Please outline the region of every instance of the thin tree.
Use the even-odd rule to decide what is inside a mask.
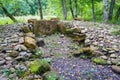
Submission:
[[[40,15],[40,19],[43,19],[43,15],[42,11],[41,0],[38,0],[39,9]]]
[[[67,18],[67,9],[66,4],[66,0],[62,0],[61,3],[62,1],[62,6],[64,18],[65,21]]]
[[[92,10],[93,20],[95,23],[96,19],[95,13],[94,10],[94,0],[92,0]]]
[[[109,12],[109,20],[112,20],[113,13],[115,2],[115,0],[111,0]]]
[[[7,7],[3,7],[5,6],[1,3],[0,2],[0,6],[7,17],[8,16],[13,22],[17,22],[17,20],[12,16],[14,15],[10,14],[6,8]]]
[[[74,0],[75,4],[75,17],[76,19],[78,15],[77,6],[78,8],[77,1],[77,0]]]
[[[72,6],[72,0],[69,0],[70,8],[71,13],[74,20],[74,14]]]
[[[105,23],[108,22],[108,0],[103,0],[104,2],[104,21]]]

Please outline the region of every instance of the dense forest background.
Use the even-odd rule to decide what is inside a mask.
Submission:
[[[120,0],[40,0],[41,4],[42,8],[42,13],[44,17],[44,19],[49,19],[51,17],[59,17],[60,19],[64,19],[71,20],[75,18],[81,18],[79,19],[84,20],[91,21],[104,22],[102,21],[112,23],[119,24],[120,18],[119,20],[120,10]],[[0,17],[1,17],[0,21],[1,25],[3,21],[6,21],[2,19],[5,17],[10,15],[5,14],[5,9],[4,11],[3,7],[13,16],[39,16],[39,9],[38,2],[39,0],[0,0]],[[23,21],[24,21],[24,19],[20,20]],[[18,19],[20,18],[15,18]]]

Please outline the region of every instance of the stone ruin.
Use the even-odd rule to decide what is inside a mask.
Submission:
[[[70,38],[74,40],[72,41],[77,41],[79,43],[84,43],[86,36],[86,35],[82,33],[80,28],[70,28],[70,26],[67,26],[71,24],[64,22],[61,21],[57,18],[53,18],[50,20],[43,20],[29,19],[28,22],[29,26],[26,26],[22,27],[22,29],[27,35],[25,37],[25,44],[28,48],[32,48],[34,49],[39,45],[35,44],[40,42],[36,42],[35,37],[36,36],[41,34],[44,35],[50,35],[55,33],[56,32],[61,32],[59,33],[66,35],[64,36],[72,37]]]

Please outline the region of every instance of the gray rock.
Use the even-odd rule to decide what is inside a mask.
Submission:
[[[9,61],[12,61],[12,59],[13,58],[9,57],[4,58]]]
[[[21,44],[24,43],[24,37],[21,37],[19,40],[20,45]]]
[[[114,63],[116,65],[118,63],[118,59],[113,59],[112,57],[111,61],[113,65]]]
[[[26,46],[22,45],[18,45],[14,47],[14,50],[21,51],[26,51],[27,50]]]
[[[107,60],[108,59],[107,56],[100,56],[101,58]]]
[[[2,75],[1,77],[0,75],[0,80],[9,80],[7,78]]]
[[[112,54],[116,52],[113,50],[108,51],[109,54]]]
[[[6,62],[6,60],[1,60],[0,62],[0,66],[4,65]]]
[[[107,62],[108,65],[111,65],[112,63],[109,59]]]
[[[112,54],[111,53],[110,58],[116,58],[117,57],[116,54]]]
[[[27,49],[27,47],[23,45],[21,45],[21,50],[26,51]]]
[[[19,54],[19,52],[15,51],[13,51],[9,53],[9,56],[14,58],[18,56]]]
[[[15,58],[15,60],[20,61],[25,61],[25,57],[23,56],[19,56]]]
[[[24,56],[27,55],[27,52],[20,52],[19,54],[20,56]]]

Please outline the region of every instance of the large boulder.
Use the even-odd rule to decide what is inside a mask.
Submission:
[[[36,43],[35,39],[34,39],[30,37],[25,37],[25,43],[26,47],[33,49],[37,48],[36,47]]]
[[[51,20],[39,20],[41,21],[37,21],[37,25],[34,26],[34,33],[37,35],[41,34],[48,35],[55,33],[57,29],[57,21]]]

